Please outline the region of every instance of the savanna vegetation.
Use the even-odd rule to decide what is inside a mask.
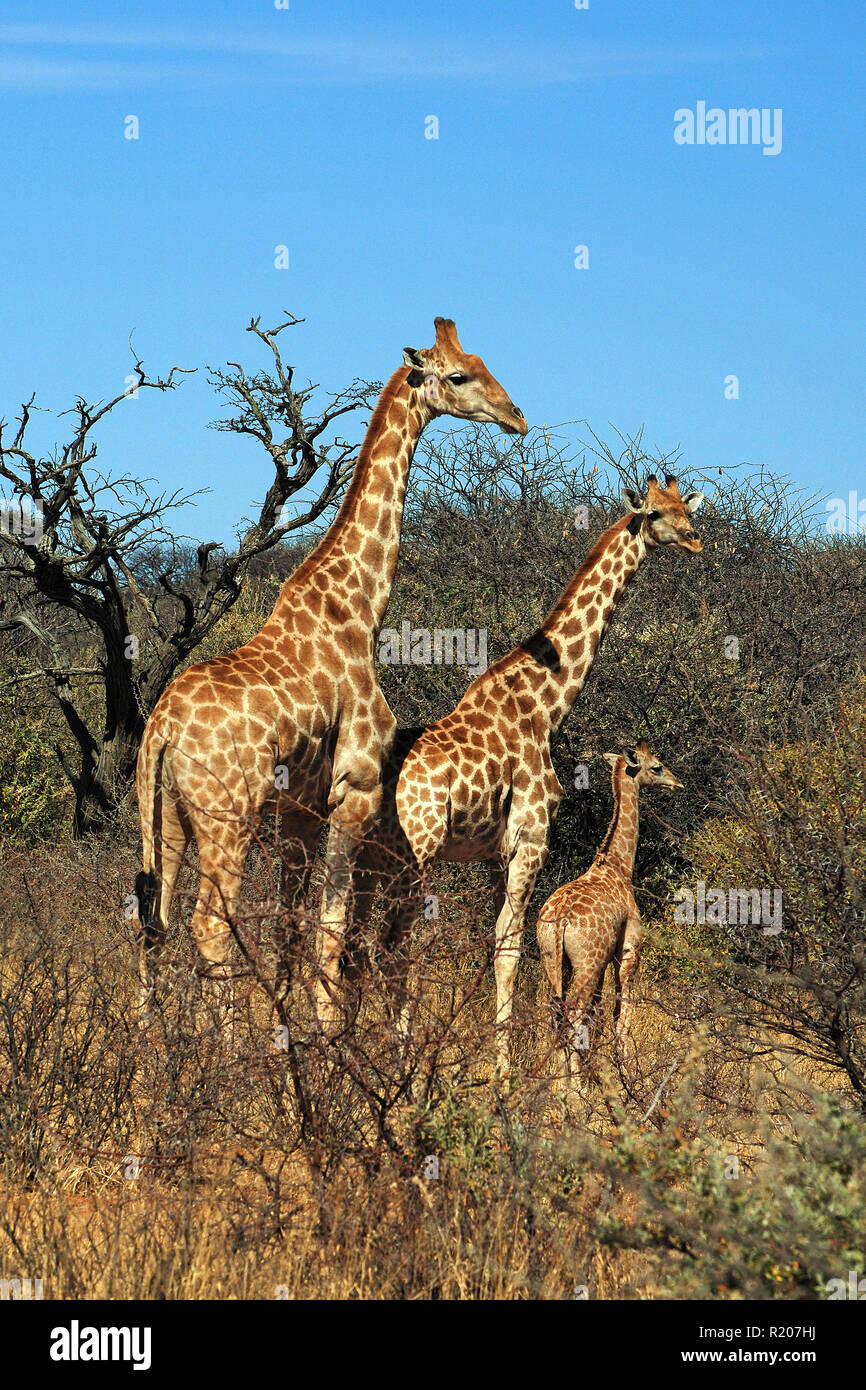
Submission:
[[[611,814],[609,771],[600,755],[646,740],[685,784],[684,793],[645,799],[635,880],[646,933],[632,1056],[620,1058],[606,1032],[575,1093],[567,1091],[531,930],[519,976],[514,1029],[515,1078],[506,1092],[493,1075],[492,898],[479,867],[439,866],[436,908],[414,932],[410,1042],[403,1046],[386,1009],[382,945],[371,933],[364,971],[347,975],[348,1021],[336,1041],[322,1042],[311,1007],[313,917],[305,924],[301,967],[289,998],[274,1001],[274,928],[280,919],[278,842],[263,826],[236,921],[238,1010],[232,1039],[220,1033],[186,930],[196,880],[192,859],[177,897],[168,982],[147,1032],[136,1018],[136,953],[127,901],[140,862],[131,770],[143,721],[167,681],[186,663],[232,649],[253,634],[345,486],[354,445],[337,435],[342,417],[369,403],[375,387],[356,382],[313,415],[313,391],[296,389],[276,336],[253,325],[270,370],[214,372],[227,427],[250,437],[250,460],[267,464],[266,499],[233,550],[175,537],[166,509],[182,498],[153,497],[120,467],[97,474],[93,444],[103,409],[80,402],[71,441],[46,459],[26,452],[27,416],[0,438],[0,473],[21,499],[44,502],[45,540],[38,548],[6,535],[0,547],[0,1276],[42,1278],[47,1296],[173,1298],[826,1298],[828,1281],[866,1270],[866,960],[866,539],[826,537],[819,508],[784,479],[744,467],[731,474],[645,453],[640,435],[600,440],[583,424],[507,442],[480,427],[428,432],[416,459],[406,508],[401,561],[386,624],[485,631],[489,662],[531,633],[603,527],[622,512],[620,486],[673,470],[707,493],[698,521],[704,553],[655,555],[623,599],[587,685],[555,746],[556,769],[567,792],[528,921],[552,889],[587,868]],[[469,680],[464,666],[381,664],[380,681],[401,725],[427,724],[453,707]],[[742,921],[679,921],[678,891],[696,886],[780,892],[781,931]]]

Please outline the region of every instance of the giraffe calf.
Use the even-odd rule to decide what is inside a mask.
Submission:
[[[633,986],[638,972],[642,938],[641,919],[633,893],[632,878],[638,839],[638,801],[640,787],[682,788],[682,783],[662,765],[644,741],[633,753],[603,755],[613,768],[614,811],[607,833],[591,867],[581,877],[558,888],[543,905],[537,922],[537,938],[543,967],[554,998],[561,1034],[566,1039],[569,1073],[574,1074],[582,1054],[585,1058],[607,968],[613,963],[616,980],[614,1015],[617,1040],[621,1047],[627,1038]]]

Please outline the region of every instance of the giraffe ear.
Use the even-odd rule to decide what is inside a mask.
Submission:
[[[683,500],[683,504],[690,513],[695,513],[701,505],[704,499],[704,493],[700,491],[691,491]]]
[[[416,348],[406,347],[403,351],[403,364],[410,368],[409,375],[407,379],[410,386],[415,387],[421,386],[424,379],[424,364],[421,352]]]
[[[410,368],[408,382],[413,387],[423,386],[425,400],[432,406],[438,405],[440,397],[440,385],[438,377],[431,371],[424,359],[426,354],[417,349],[409,347],[403,349],[404,364]]]
[[[646,510],[646,502],[635,489],[629,488],[624,488],[622,494],[624,504],[633,512],[642,512]]]
[[[629,768],[638,769],[640,766],[640,762],[638,758],[628,750],[626,750],[623,755],[625,759],[626,763]]]
[[[617,753],[606,752],[602,756],[613,768],[618,761],[621,755]]]

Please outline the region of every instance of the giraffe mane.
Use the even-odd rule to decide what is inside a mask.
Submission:
[[[603,554],[614,533],[626,530],[633,514],[629,514],[616,522],[602,534],[588,553],[572,577],[565,589],[539,625],[526,639],[494,663],[471,684],[470,689],[494,673],[500,674],[530,655],[536,662],[553,670],[558,669],[559,657],[544,630],[548,623],[569,607],[574,592]]]
[[[617,830],[621,806],[621,796],[619,788],[620,764],[625,764],[624,758],[621,754],[613,768],[612,779],[614,790],[614,807],[613,814],[602,842],[595,858],[595,863],[604,863]]]
[[[402,366],[393,373],[384,387],[371,417],[355,464],[350,482],[336,517],[318,544],[286,582],[294,584],[304,578],[322,562],[334,549],[340,535],[339,521],[343,520],[365,485],[365,472],[371,456],[373,445],[379,437],[386,416],[397,394],[411,374],[411,369],[406,366]]]
[[[588,553],[558,599],[542,621],[540,627],[542,631],[546,624],[570,606],[574,593],[594,566],[605,553],[614,533],[627,530],[632,513],[616,522],[602,534]]]

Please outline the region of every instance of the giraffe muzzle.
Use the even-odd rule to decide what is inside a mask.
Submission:
[[[506,433],[525,435],[529,429],[523,413],[520,408],[512,404],[510,406],[510,415],[506,418],[500,420],[501,426]]]

